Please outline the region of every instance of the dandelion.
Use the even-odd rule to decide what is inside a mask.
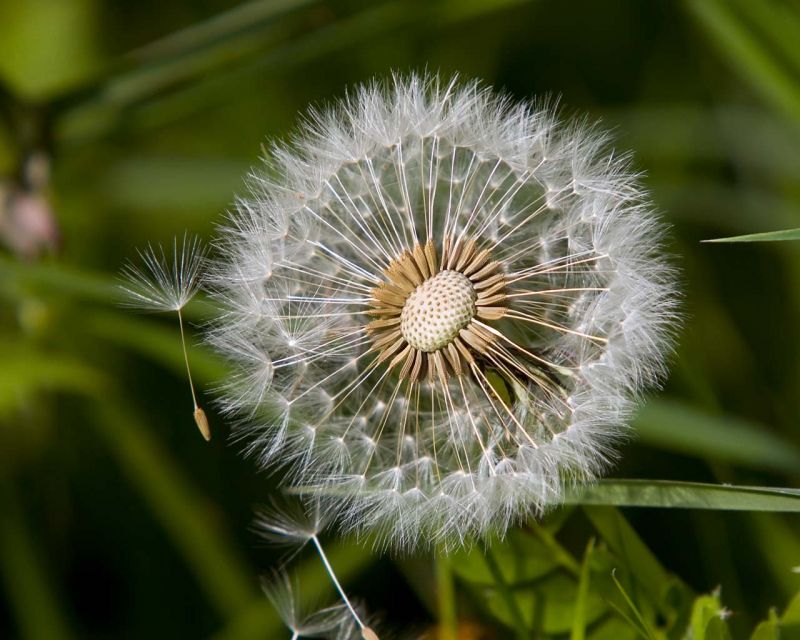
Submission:
[[[342,622],[338,625],[339,637],[347,638],[354,637],[356,633],[365,640],[379,640],[374,630],[367,626],[348,597],[337,577],[320,541],[318,535],[328,524],[329,518],[322,510],[319,501],[308,510],[304,511],[295,505],[281,507],[277,505],[263,509],[258,514],[255,521],[256,531],[266,540],[275,544],[293,546],[296,553],[308,543],[312,542],[322,562],[327,573],[339,594],[344,607],[349,614],[346,620],[352,619],[352,625]],[[280,609],[276,603],[276,608]]]
[[[141,264],[128,263],[123,267],[122,275],[126,282],[121,286],[127,297],[123,304],[144,310],[160,312],[176,312],[178,317],[183,355],[193,402],[193,417],[198,428],[205,440],[209,441],[211,437],[209,424],[204,410],[199,406],[189,364],[182,310],[199,290],[201,270],[205,259],[205,251],[198,238],[185,236],[179,252],[176,238],[173,242],[173,250],[171,260],[167,256],[162,246],[156,250],[151,246],[139,253]]]
[[[278,613],[281,619],[292,633],[291,640],[295,640],[302,637],[308,638],[329,637],[338,635],[341,629],[347,626],[349,619],[349,612],[344,605],[331,606],[308,613],[304,611],[297,599],[295,586],[286,571],[276,571],[270,581],[262,580],[262,589]]]
[[[292,143],[274,146],[220,236],[220,259],[211,273],[215,297],[226,307],[208,337],[238,367],[222,393],[223,408],[242,417],[237,432],[264,467],[287,467],[286,483],[323,505],[343,530],[371,534],[377,542],[405,550],[428,544],[450,549],[491,533],[502,535],[512,523],[540,513],[558,502],[567,485],[593,481],[615,458],[615,446],[642,391],[660,380],[676,322],[674,276],[661,251],[663,230],[625,157],[607,150],[607,136],[585,122],[559,123],[549,105],[519,104],[481,85],[415,75],[362,87],[329,109],[312,111]]]

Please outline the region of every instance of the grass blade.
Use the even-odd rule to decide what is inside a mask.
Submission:
[[[800,228],[777,231],[767,232],[704,240],[701,242],[708,243],[727,243],[750,242],[782,241],[791,240],[800,240]]]
[[[704,483],[656,480],[604,480],[595,485],[578,490],[566,497],[565,503],[574,504],[637,507],[643,507],[780,512],[800,512],[800,489],[708,484]]]

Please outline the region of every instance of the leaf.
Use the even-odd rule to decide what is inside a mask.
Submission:
[[[617,509],[606,507],[584,506],[584,512],[598,532],[611,548],[626,564],[626,568],[655,603],[660,603],[674,583],[673,579],[627,521]]]
[[[647,403],[638,413],[633,423],[643,443],[678,452],[704,456],[712,459],[741,464],[755,469],[768,469],[796,473],[800,470],[800,450],[793,444],[776,435],[766,427],[734,416],[717,416],[676,401],[659,400]]]
[[[580,575],[572,626],[570,640],[584,640],[587,623],[586,618],[586,606],[589,589],[590,579],[590,565],[592,556],[594,549],[594,539],[590,539],[585,552]]]
[[[558,565],[558,561],[547,547],[534,537],[517,530],[512,530],[503,543],[493,545],[491,550],[498,568],[504,580],[509,584],[530,583],[553,571]],[[466,551],[460,551],[453,554],[449,563],[454,573],[461,579],[476,585],[491,587],[497,582],[485,562],[484,557],[486,550],[478,546]]]
[[[648,480],[604,480],[596,485],[577,490],[565,498],[564,502],[568,504],[697,509],[745,511],[800,512],[800,489],[747,486],[720,485],[691,482]]]
[[[56,352],[52,353],[30,346],[1,343],[0,351],[0,417],[12,411],[29,396],[39,391],[54,391],[85,394],[97,392],[105,387],[103,376],[84,362]]]
[[[716,591],[711,594],[699,596],[694,602],[692,609],[690,626],[685,637],[692,640],[721,640],[730,636],[727,632],[727,626],[722,619],[725,610],[720,601],[720,593]]]
[[[747,242],[782,241],[791,240],[800,240],[800,229],[789,229],[778,231],[757,233],[744,235],[721,238],[705,240],[701,242],[708,243],[724,243]]]
[[[185,366],[178,327],[173,327],[143,320],[141,317],[129,316],[119,312],[110,313],[97,310],[90,314],[86,314],[83,320],[83,327],[94,335],[129,348],[161,364],[180,376],[185,376]],[[222,359],[203,346],[190,339],[187,345],[192,372],[196,379],[207,383],[220,381],[231,373]]]
[[[117,278],[104,273],[93,272],[63,263],[43,264],[25,264],[0,256],[0,293],[13,300],[23,298],[30,292],[46,294],[50,300],[55,296],[62,296],[83,301],[97,302],[109,305],[118,305],[128,299]],[[183,313],[185,319],[206,319],[213,309],[212,304],[199,296],[188,303]]]

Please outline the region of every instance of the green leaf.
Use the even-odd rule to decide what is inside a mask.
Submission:
[[[792,600],[783,615],[781,620],[784,625],[795,625],[800,626],[800,593],[798,593]]]
[[[746,242],[784,241],[787,240],[800,240],[800,229],[791,229],[778,231],[757,233],[744,235],[705,240],[701,242],[707,243],[723,243]]]
[[[685,637],[692,640],[722,640],[729,637],[727,626],[722,618],[725,610],[720,601],[720,593],[716,591],[711,594],[699,596],[694,602],[692,609],[690,626]]]
[[[615,553],[625,562],[627,570],[647,593],[652,601],[657,603],[662,601],[674,583],[673,579],[627,521],[617,509],[606,507],[584,506],[584,511],[594,527]],[[637,594],[633,594],[634,600],[638,600]]]
[[[604,480],[596,485],[577,490],[565,498],[565,502],[571,504],[621,506],[749,511],[800,512],[800,489],[723,485],[689,482],[646,480]]]
[[[573,618],[570,640],[584,640],[586,627],[587,623],[586,618],[586,609],[587,597],[589,592],[590,576],[590,566],[594,548],[594,539],[591,539],[587,546],[582,564]]]
[[[751,468],[772,470],[796,473],[800,470],[800,450],[792,443],[776,435],[767,427],[732,416],[717,416],[676,401],[658,400],[649,402],[638,412],[633,424],[645,444],[669,450],[747,466]]]
[[[497,567],[503,579],[509,584],[530,583],[553,571],[559,564],[550,549],[534,537],[519,530],[512,530],[502,543],[494,544],[491,549]],[[495,585],[495,576],[486,564],[484,558],[487,551],[481,547],[474,547],[470,550],[456,552],[451,556],[450,565],[453,571],[459,578],[472,584],[489,587]]]
[[[52,353],[23,344],[13,345],[2,343],[0,349],[0,416],[6,415],[31,395],[40,391],[54,391],[85,394],[90,394],[105,388],[105,383],[102,375],[82,361],[56,352]]]

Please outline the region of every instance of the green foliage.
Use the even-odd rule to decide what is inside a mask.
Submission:
[[[194,431],[176,318],[138,315],[122,309],[116,273],[139,245],[169,241],[186,230],[209,236],[259,153],[265,134],[283,136],[304,105],[340,95],[344,87],[392,69],[428,68],[484,78],[518,96],[559,95],[566,109],[604,118],[634,155],[659,208],[674,227],[674,249],[686,284],[685,325],[666,392],[648,401],[633,421],[638,438],[624,449],[616,477],[570,493],[566,506],[514,530],[507,539],[445,558],[381,561],[358,541],[330,542],[329,555],[343,582],[398,631],[432,627],[446,640],[464,637],[467,619],[498,637],[609,640],[642,638],[787,640],[800,637],[800,537],[798,527],[800,464],[800,252],[790,240],[800,240],[800,6],[796,1],[692,0],[676,3],[515,0],[421,0],[360,3],[338,0],[120,2],[29,0],[0,2],[0,230],[7,219],[12,195],[25,186],[25,159],[43,153],[53,173],[41,194],[60,230],[61,249],[53,256],[23,258],[4,248],[0,261],[0,636],[27,638],[112,637],[213,637],[219,640],[282,637],[284,629],[257,589],[256,576],[279,562],[275,553],[262,549],[248,530],[252,505],[270,498],[281,478],[262,478],[226,439],[226,419],[213,413],[211,390],[230,370],[190,331],[190,360],[215,432],[209,446]],[[299,558],[305,600],[327,599],[332,589],[315,557]],[[198,299],[184,311],[191,326],[208,319],[211,309]]]

